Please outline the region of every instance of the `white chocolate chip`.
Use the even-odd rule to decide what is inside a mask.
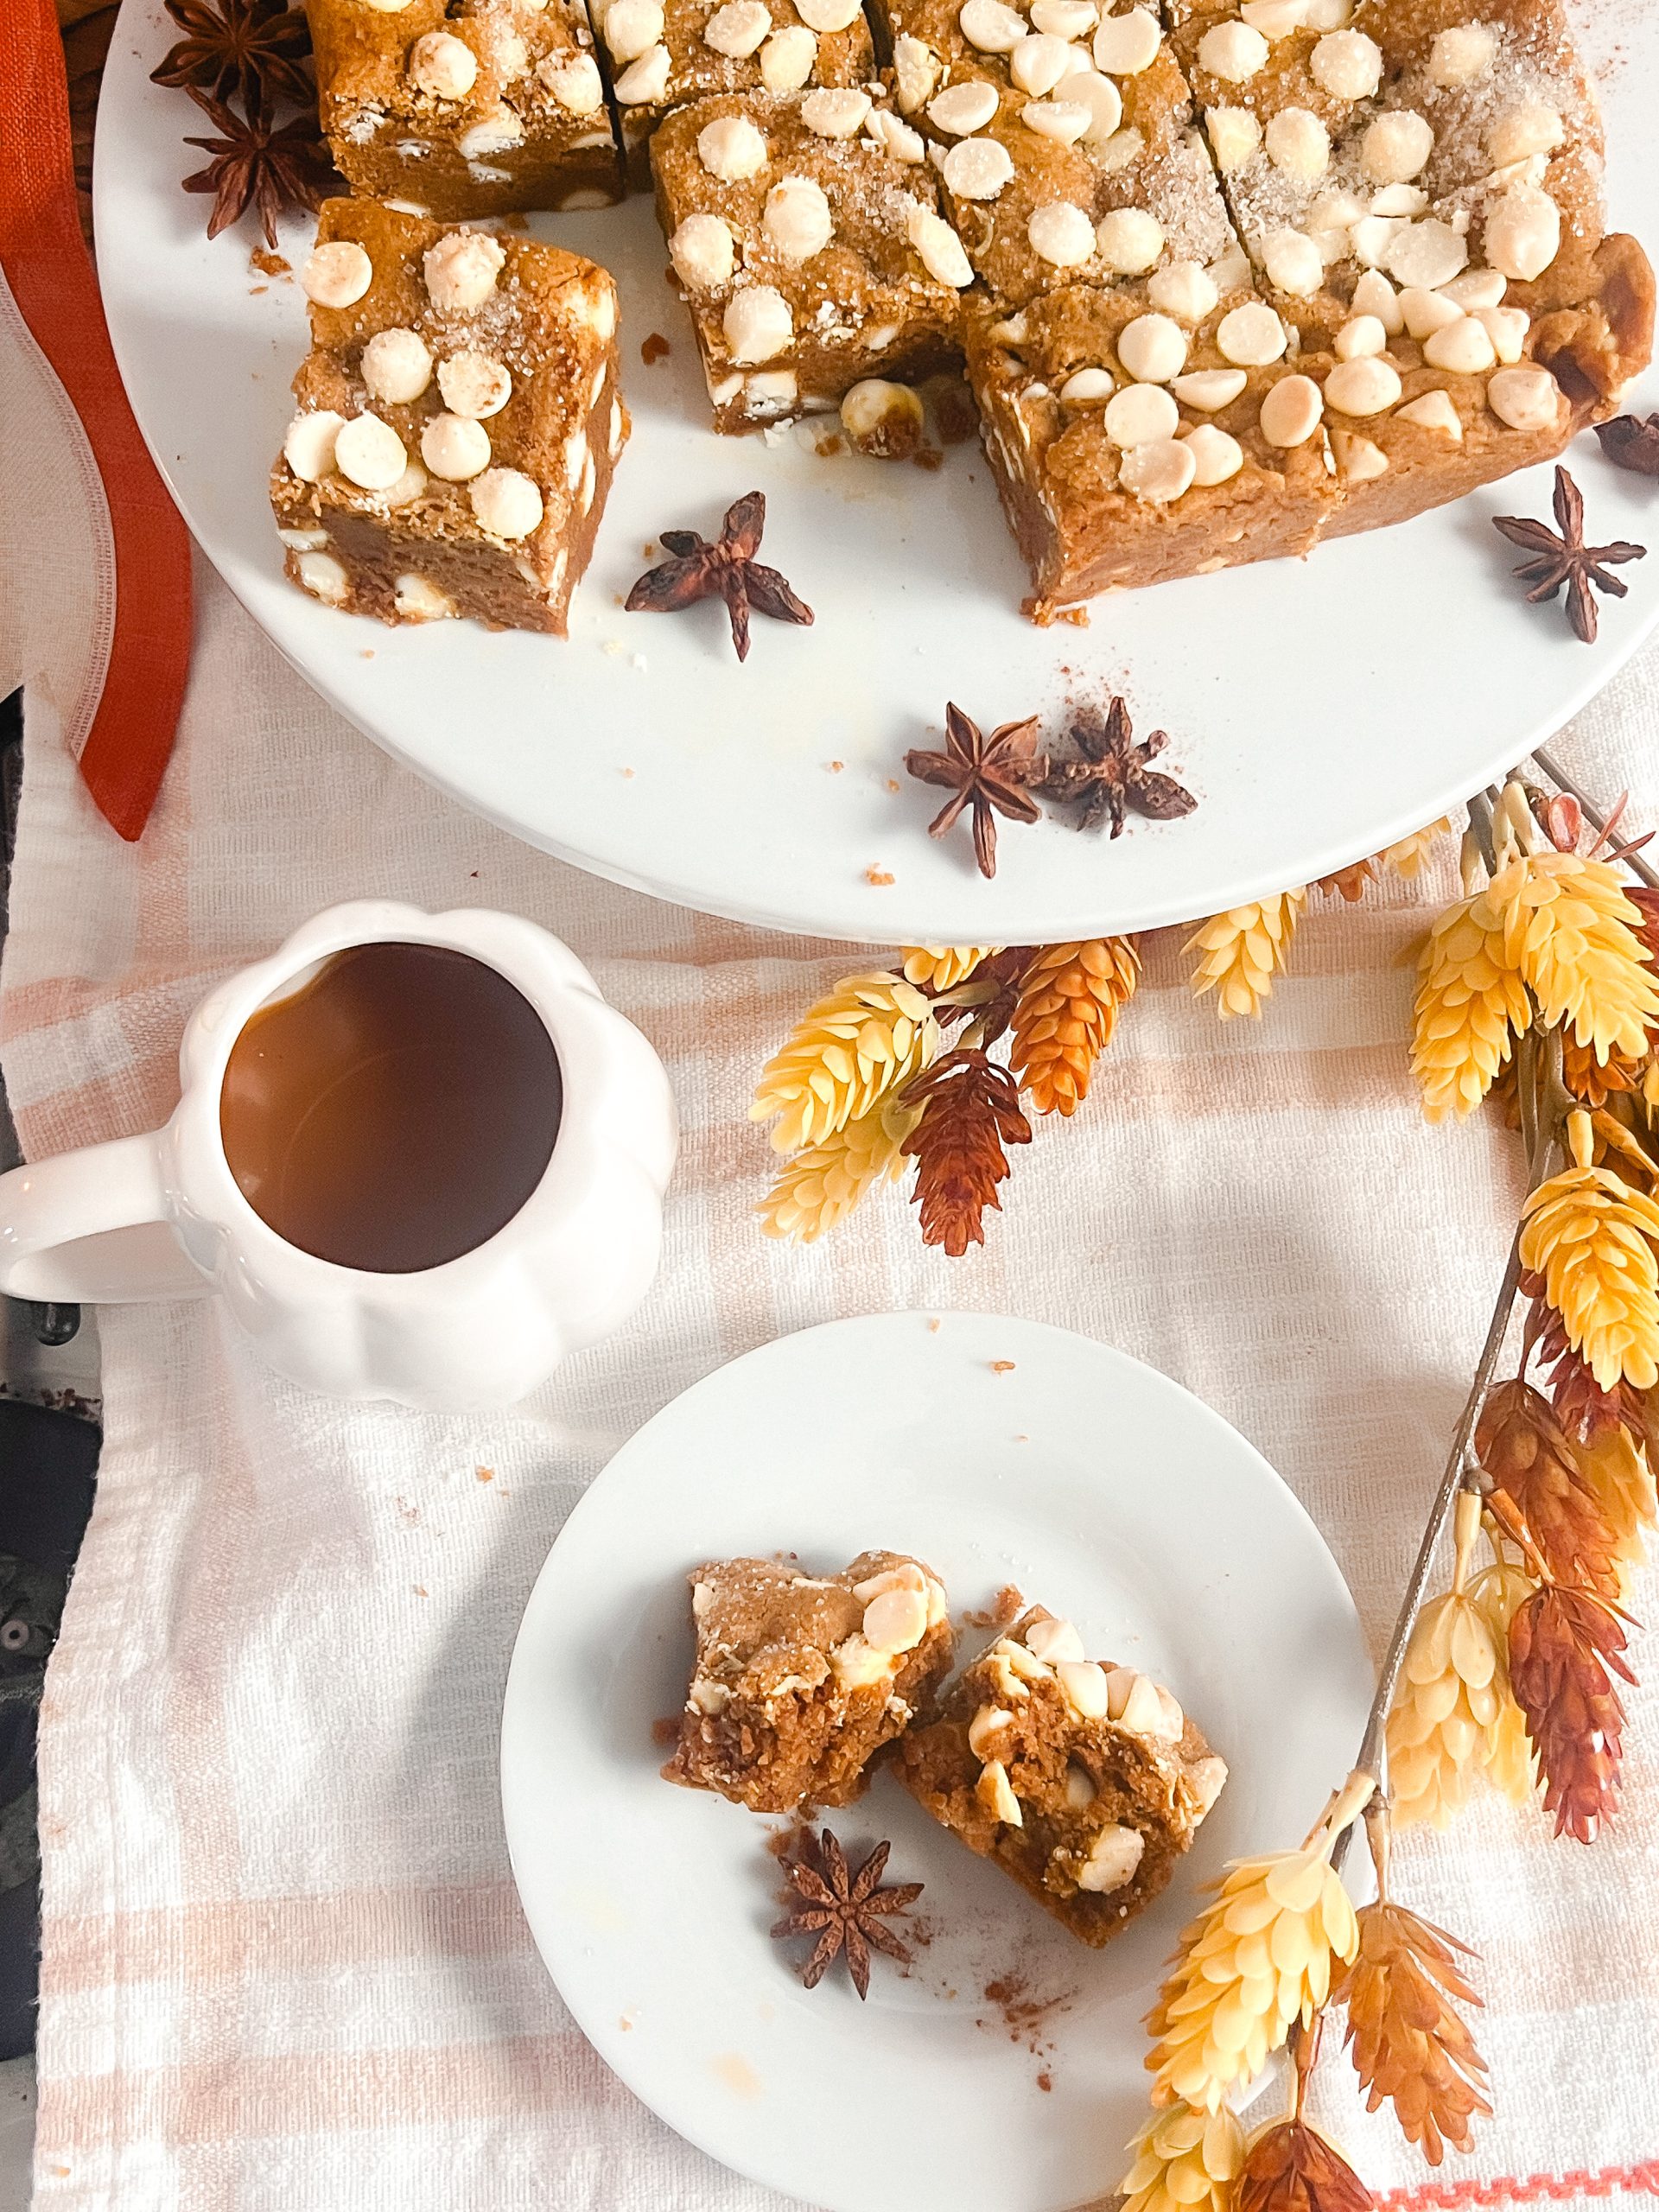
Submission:
[[[279,527],[277,533],[280,541],[285,547],[296,551],[315,550],[326,547],[330,541],[328,530],[319,526],[312,528]]]
[[[809,80],[816,66],[817,45],[816,34],[803,25],[786,26],[772,32],[760,48],[759,66],[762,80],[768,90],[779,93],[798,88]]]
[[[428,578],[412,572],[397,575],[394,583],[394,604],[397,613],[405,620],[422,621],[454,617],[456,611],[454,602]]]
[[[336,441],[346,419],[335,410],[320,410],[298,414],[291,421],[283,442],[283,455],[290,469],[300,480],[309,483],[320,481],[334,468]]]
[[[1052,1677],[1049,1664],[1024,1644],[1004,1637],[992,1649],[1002,1656],[1016,1675],[1028,1681],[1049,1680]]]
[[[1096,68],[1115,76],[1137,75],[1150,67],[1159,53],[1161,34],[1156,16],[1146,8],[1136,5],[1120,15],[1102,16],[1092,41],[1092,56]]]
[[[1480,374],[1495,366],[1498,357],[1491,334],[1480,321],[1472,317],[1464,316],[1429,335],[1424,345],[1424,358],[1429,365],[1453,374]]]
[[[1137,1673],[1133,1675],[1120,1710],[1112,1717],[1126,1731],[1156,1740],[1168,1734],[1167,1719],[1163,1702],[1164,1694],[1149,1677]]]
[[[1179,427],[1179,410],[1173,396],[1158,385],[1134,384],[1117,391],[1104,410],[1102,424],[1109,439],[1126,450],[1147,442],[1173,440]]]
[[[1238,12],[1245,22],[1271,42],[1278,41],[1305,24],[1307,12],[1306,0],[1243,0]]]
[[[1119,470],[1119,484],[1137,498],[1150,504],[1168,504],[1182,497],[1194,481],[1197,462],[1190,447],[1179,438],[1152,441],[1124,454]]]
[[[1067,41],[1083,39],[1092,30],[1099,18],[1099,10],[1094,0],[1033,0],[1029,19],[1035,33],[1052,35]]]
[[[324,308],[339,309],[350,306],[364,296],[372,282],[373,270],[370,257],[360,245],[349,240],[335,240],[318,245],[300,269],[300,285],[308,299]]]
[[[1121,96],[1111,79],[1086,66],[1063,78],[1060,89],[1066,102],[1082,104],[1090,110],[1090,120],[1084,138],[1095,150],[1096,166],[1110,174],[1139,153],[1144,142],[1138,129],[1119,129],[1122,111]]]
[[[1014,1717],[1007,1709],[986,1704],[979,1707],[969,1725],[968,1743],[972,1754],[982,1762],[988,1758],[993,1741],[1011,1726]]]
[[[879,378],[867,378],[853,385],[841,401],[840,416],[842,430],[855,450],[881,459],[908,458],[920,448],[926,423],[921,398],[912,388]],[[932,1624],[932,1595],[938,1586],[930,1586],[923,1596],[929,1605],[929,1625]]]
[[[1225,175],[1243,167],[1255,154],[1262,139],[1262,127],[1255,115],[1247,109],[1230,106],[1216,106],[1205,111],[1205,127],[1217,168]]]
[[[703,168],[723,182],[736,182],[758,174],[767,164],[769,151],[766,136],[745,115],[729,114],[716,118],[703,127],[697,136],[697,151]]]
[[[1216,334],[1216,345],[1226,360],[1243,367],[1268,365],[1282,357],[1288,343],[1284,324],[1272,308],[1262,302],[1249,302],[1234,308],[1223,317]]]
[[[677,226],[668,243],[671,262],[682,283],[693,291],[720,287],[730,280],[735,264],[735,243],[730,226],[721,216],[699,212],[687,216]]]
[[[1035,207],[1029,217],[1027,228],[1028,243],[1039,257],[1058,267],[1076,266],[1091,258],[1096,248],[1095,227],[1084,210],[1071,202],[1055,201]]]
[[[996,114],[1000,99],[995,87],[988,82],[971,79],[947,87],[933,98],[926,109],[930,118],[940,130],[952,136],[964,136],[982,130]]]
[[[1442,389],[1435,388],[1426,392],[1399,408],[1395,419],[1412,423],[1424,429],[1449,437],[1455,442],[1461,442],[1464,435],[1460,416],[1449,394]]]
[[[1218,303],[1219,291],[1210,273],[1196,262],[1174,262],[1155,271],[1148,282],[1147,293],[1153,307],[1182,322],[1193,325],[1202,321]]]
[[[1061,145],[1076,144],[1090,130],[1091,120],[1090,107],[1082,101],[1061,99],[1029,102],[1021,111],[1021,120],[1028,128]]]
[[[614,92],[618,103],[624,105],[643,105],[661,99],[666,92],[671,72],[671,56],[666,44],[658,44],[628,65],[614,80]]]
[[[1120,1889],[1132,1878],[1141,1862],[1144,1850],[1144,1839],[1140,1831],[1115,1823],[1108,1823],[1097,1833],[1077,1878],[1079,1889],[1090,1893],[1107,1893]]]
[[[1033,1622],[1025,1633],[1024,1641],[1028,1649],[1052,1666],[1062,1662],[1082,1662],[1086,1656],[1083,1639],[1075,1626],[1068,1620],[1051,1617]]]
[[[303,588],[315,596],[331,605],[342,605],[349,594],[350,586],[348,573],[339,559],[326,551],[312,550],[300,553],[296,563],[298,579]]]
[[[801,264],[827,245],[833,233],[833,220],[828,198],[817,181],[798,176],[785,176],[768,192],[761,224],[766,237],[788,262]]]
[[[381,495],[381,502],[386,508],[394,509],[405,505],[422,496],[427,489],[429,479],[426,470],[417,462],[411,461],[396,482]]]
[[[1443,288],[1445,296],[1467,312],[1473,313],[1483,308],[1496,308],[1503,299],[1508,283],[1501,272],[1491,270],[1468,270]]]
[[[416,90],[435,99],[452,100],[463,99],[472,91],[478,75],[477,60],[470,48],[461,40],[448,33],[435,30],[416,40],[410,51],[407,66],[409,79]]]
[[[1495,167],[1501,167],[1554,151],[1564,143],[1566,133],[1561,116],[1555,108],[1538,100],[1527,101],[1504,113],[1487,131],[1485,140],[1486,153]]]
[[[360,488],[372,492],[385,492],[397,483],[407,466],[408,455],[402,439],[388,423],[367,412],[347,421],[336,434],[334,464],[338,472]]]
[[[772,32],[772,18],[763,0],[727,0],[710,15],[702,32],[703,41],[713,49],[735,59],[745,58],[757,50]]]
[[[509,467],[495,467],[474,480],[469,486],[469,501],[479,524],[489,534],[514,543],[530,537],[542,523],[544,509],[542,493],[532,480],[521,471]]]
[[[766,363],[788,348],[793,338],[792,313],[784,296],[772,286],[757,285],[738,291],[728,303],[722,316],[722,328],[730,357],[736,365],[747,365]]]
[[[1398,296],[1399,309],[1406,333],[1420,343],[1432,333],[1461,319],[1463,311],[1453,300],[1437,291],[1430,291],[1416,286],[1408,286]]]
[[[1387,473],[1390,465],[1387,454],[1369,438],[1334,427],[1331,433],[1331,443],[1339,474],[1344,482],[1357,485],[1376,480]]]
[[[1137,381],[1156,385],[1167,384],[1185,368],[1188,349],[1186,336],[1177,322],[1165,315],[1155,313],[1136,317],[1122,328],[1117,340],[1117,356],[1125,371]]]
[[[1073,62],[1077,50],[1063,39],[1049,34],[1034,34],[1021,41],[1009,54],[1009,73],[1017,88],[1038,98],[1055,89]],[[969,88],[966,82],[951,90],[963,92]],[[939,103],[937,99],[929,112],[935,113]],[[950,129],[952,125],[942,123],[940,128]]]
[[[611,0],[601,20],[606,47],[617,61],[626,63],[643,56],[664,40],[664,14],[660,0]]]
[[[921,164],[926,158],[926,145],[920,134],[888,109],[874,109],[866,126],[866,141],[902,163]]]
[[[868,93],[855,89],[822,89],[807,94],[799,105],[800,120],[816,135],[829,138],[848,139],[856,136],[870,112],[872,103]]]
[[[1157,219],[1145,210],[1131,208],[1107,213],[1096,227],[1096,239],[1100,256],[1109,270],[1118,275],[1137,275],[1153,269],[1164,250],[1165,234]]]
[[[948,149],[939,167],[946,188],[957,197],[978,201],[995,200],[1010,181],[1014,173],[1012,157],[1001,141],[982,137],[963,138]]]
[[[982,1807],[1001,1823],[1014,1827],[1024,1826],[1021,1808],[1009,1782],[1006,1768],[1001,1761],[991,1760],[984,1764],[976,1783],[975,1795]]]
[[[580,482],[588,457],[588,446],[584,434],[579,429],[571,434],[565,442],[563,471],[567,488],[574,492]]]
[[[1363,272],[1356,285],[1351,303],[1353,314],[1375,316],[1391,337],[1400,335],[1404,328],[1403,316],[1393,285],[1380,271],[1372,270]]]
[[[437,372],[439,387],[447,408],[455,415],[476,420],[485,420],[500,412],[512,394],[512,378],[505,365],[494,357],[478,351],[466,349],[440,364]]]
[[[502,103],[464,133],[457,142],[457,150],[466,161],[484,160],[522,142],[524,134],[522,121],[511,108]]]
[[[901,34],[894,41],[894,75],[896,96],[900,111],[906,115],[912,112],[927,99],[938,79],[940,65],[938,58],[923,41],[908,34]]]
[[[918,202],[912,201],[906,218],[907,238],[928,272],[937,282],[960,289],[973,283],[973,272],[958,235],[946,220]]]
[[[1344,28],[1351,19],[1354,0],[1308,0],[1304,26],[1310,30],[1321,33]]]
[[[1017,11],[1001,0],[965,0],[957,19],[963,35],[970,45],[983,52],[1008,53],[1027,33],[1027,25]]]
[[[1476,320],[1485,328],[1492,341],[1497,363],[1507,365],[1519,362],[1523,357],[1525,342],[1530,325],[1530,318],[1523,309],[1498,307],[1482,307],[1475,310]]]
[[[1261,249],[1264,270],[1270,283],[1279,289],[1294,297],[1310,297],[1319,289],[1324,279],[1324,260],[1319,247],[1312,238],[1293,229],[1281,229],[1264,238]]]
[[[1227,1779],[1228,1770],[1224,1761],[1218,1755],[1210,1754],[1195,1761],[1188,1770],[1186,1776],[1187,1785],[1200,1814],[1207,1813],[1216,1802]]]
[[[1243,466],[1244,454],[1238,441],[1211,423],[1200,423],[1182,433],[1181,441],[1193,454],[1195,465],[1194,484],[1198,486],[1213,486],[1230,480]]]
[[[1069,1809],[1081,1811],[1095,1802],[1097,1793],[1096,1786],[1089,1772],[1077,1762],[1068,1763],[1065,1785],[1065,1801]]]
[[[433,474],[447,481],[466,481],[479,475],[490,464],[491,445],[488,434],[477,421],[443,412],[432,418],[423,429],[421,442],[422,459]]]
[[[1529,282],[1541,275],[1556,257],[1560,243],[1560,212],[1548,194],[1535,187],[1519,183],[1502,193],[1487,214],[1483,242],[1486,261],[1506,277]]]
[[[1309,57],[1308,68],[1315,82],[1333,98],[1349,102],[1370,98],[1376,93],[1381,80],[1382,59],[1377,44],[1363,32],[1348,29],[1332,32],[1320,39]]]
[[[1387,360],[1363,357],[1338,364],[1326,377],[1324,388],[1326,406],[1349,416],[1370,416],[1383,411],[1398,403],[1402,390],[1399,373]]]
[[[1324,403],[1319,385],[1304,374],[1291,374],[1279,379],[1265,395],[1259,412],[1262,435],[1269,445],[1286,450],[1300,446],[1313,435],[1322,417]]]
[[[1116,389],[1116,381],[1109,371],[1099,366],[1087,366],[1073,372],[1060,386],[1058,395],[1062,402],[1068,404],[1085,404],[1109,398]]]
[[[1108,1700],[1105,1669],[1096,1662],[1083,1660],[1059,1660],[1055,1669],[1063,1697],[1072,1712],[1084,1719],[1106,1717]]]
[[[1550,372],[1536,365],[1501,367],[1491,375],[1487,386],[1487,402],[1493,413],[1509,427],[1522,432],[1553,429],[1558,420],[1561,394]]]
[[[796,10],[805,24],[817,33],[833,35],[845,30],[859,19],[861,13],[860,0],[796,0]]]
[[[590,54],[554,54],[547,56],[537,67],[536,75],[557,104],[573,114],[596,115],[603,107],[603,86],[597,62]]]
[[[1414,111],[1402,110],[1379,116],[1365,130],[1360,144],[1360,169],[1368,181],[1381,185],[1404,184],[1420,175],[1433,152],[1435,134],[1426,118]]]
[[[1198,48],[1198,66],[1211,75],[1230,83],[1247,83],[1258,73],[1268,60],[1269,44],[1259,31],[1239,21],[1228,21],[1215,25],[1203,35]]]
[[[1329,166],[1331,147],[1329,133],[1322,120],[1310,110],[1289,106],[1272,116],[1265,130],[1265,148],[1269,159],[1281,172],[1304,180],[1315,180],[1325,175]]]
[[[887,1591],[874,1598],[865,1608],[861,1630],[870,1647],[895,1656],[910,1651],[920,1643],[927,1630],[927,1600],[924,1592],[901,1587]]]
[[[1351,225],[1348,233],[1348,250],[1363,268],[1376,267],[1386,262],[1397,239],[1408,226],[1398,220],[1367,214]]]
[[[1334,349],[1341,360],[1380,355],[1387,350],[1388,334],[1380,319],[1367,315],[1351,317],[1337,334]]]
[[[1402,227],[1389,243],[1381,264],[1402,285],[1434,289],[1455,277],[1467,265],[1468,251],[1465,239],[1448,225],[1433,218]]]
[[[1420,187],[1402,182],[1383,187],[1374,193],[1370,204],[1370,212],[1376,216],[1414,217],[1426,212],[1428,205],[1428,194]]]
[[[365,345],[359,370],[370,397],[388,404],[407,404],[419,397],[429,386],[434,368],[431,352],[416,331],[404,327],[392,327],[376,333]]]
[[[1196,371],[1175,378],[1171,388],[1181,404],[1201,412],[1215,412],[1234,402],[1245,390],[1249,380],[1243,368]]]
[[[506,257],[505,250],[495,238],[479,232],[454,232],[442,237],[424,252],[423,266],[428,291],[435,307],[445,312],[466,311],[480,308],[493,289]]]
[[[1456,27],[1440,31],[1434,38],[1429,54],[1428,72],[1433,83],[1444,89],[1463,88],[1489,72],[1497,53],[1497,36],[1493,27],[1479,23]]]

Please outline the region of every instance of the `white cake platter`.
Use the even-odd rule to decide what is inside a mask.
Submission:
[[[183,96],[148,81],[175,31],[158,0],[125,0],[103,84],[95,187],[99,272],[116,353],[142,429],[199,543],[275,643],[325,697],[403,763],[535,845],[605,876],[697,909],[768,926],[870,942],[1033,943],[1178,922],[1313,879],[1427,823],[1554,733],[1605,683],[1659,618],[1659,556],[1625,569],[1630,598],[1604,604],[1600,643],[1586,649],[1555,609],[1525,607],[1494,513],[1548,514],[1551,471],[1535,468],[1407,524],[1323,546],[1306,563],[1274,562],[1096,601],[1088,626],[1035,627],[1019,610],[1027,583],[977,446],[956,447],[938,471],[814,452],[823,423],[737,440],[713,435],[687,317],[664,278],[666,256],[650,204],[531,221],[535,232],[604,261],[621,287],[623,378],[634,424],[566,642],[453,622],[396,631],[321,607],[286,582],[266,498],[267,473],[291,411],[288,385],[306,346],[305,302],[296,283],[251,270],[249,226],[206,240],[203,201],[178,189],[201,157],[181,142],[200,120]],[[1136,822],[1115,842],[1058,818],[1004,829],[995,881],[976,875],[964,827],[939,842],[925,833],[943,795],[905,776],[906,749],[937,743],[948,699],[985,727],[1035,714],[1058,733],[1071,702],[1126,695],[1139,733],[1168,732],[1165,759],[1201,802],[1184,821]],[[737,664],[717,601],[675,615],[624,613],[621,603],[664,527],[714,531],[731,499],[758,486],[769,501],[765,551],[817,613],[810,629],[756,619],[750,659]],[[1606,111],[1611,218],[1659,245],[1659,10],[1574,0],[1573,15]],[[1659,507],[1653,482],[1611,468],[1586,435],[1571,452],[1597,540],[1654,537]],[[295,264],[309,248],[309,221],[291,221],[281,245]],[[640,346],[654,333],[671,341],[669,358],[647,367]],[[1659,378],[1630,400],[1659,406]]]

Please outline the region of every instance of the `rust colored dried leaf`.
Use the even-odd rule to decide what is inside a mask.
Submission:
[[[946,1054],[908,1085],[903,1095],[906,1106],[922,1105],[922,1117],[901,1148],[918,1162],[915,1190],[925,1243],[942,1245],[950,1257],[963,1256],[969,1243],[983,1243],[982,1212],[988,1206],[1001,1210],[996,1187],[1010,1174],[1005,1147],[1030,1141],[1032,1128],[1019,1104],[1018,1087],[1009,1070],[990,1061],[983,1051],[966,1047]]]
[[[1551,1573],[1570,1583],[1580,1584],[1610,1599],[1618,1596],[1617,1541],[1594,1495],[1573,1462],[1567,1440],[1550,1404],[1541,1392],[1518,1377],[1498,1383],[1490,1394],[1477,1426],[1474,1446],[1479,1464],[1517,1508]]]
[[[1300,2118],[1274,2124],[1263,2130],[1248,2147],[1235,2192],[1236,2212],[1371,2212],[1373,2196],[1358,2176],[1328,2140]]]
[[[1522,1709],[1545,1780],[1545,1809],[1555,1815],[1555,1831],[1587,1845],[1615,1808],[1618,1793],[1624,1712],[1613,1678],[1632,1684],[1636,1679],[1623,1656],[1626,1640],[1619,1620],[1606,1605],[1586,1593],[1554,1586],[1539,1589],[1518,1608],[1510,1626],[1509,1651],[1511,1690]]]
[[[1465,2152],[1471,2147],[1471,2120],[1491,2113],[1484,2092],[1487,2069],[1452,2001],[1478,2005],[1481,2001],[1465,1977],[1458,1959],[1473,1955],[1457,1939],[1386,1898],[1359,1910],[1360,1951],[1334,1993],[1348,2009],[1348,2044],[1370,2111],[1388,2099],[1408,2139],[1420,2146],[1430,2164],[1440,2164],[1446,2143]]]
[[[1567,1343],[1564,1324],[1545,1299],[1542,1278],[1523,1274],[1519,1288],[1533,1301],[1527,1328],[1528,1339],[1535,1343],[1537,1363],[1547,1374],[1546,1389],[1558,1422],[1567,1436],[1589,1443],[1616,1427],[1624,1427],[1638,1438],[1643,1433],[1644,1395],[1621,1377],[1609,1390],[1598,1383],[1580,1354]]]

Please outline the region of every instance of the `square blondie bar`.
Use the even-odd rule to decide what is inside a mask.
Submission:
[[[1084,1944],[1102,1947],[1164,1887],[1226,1781],[1226,1766],[1171,1694],[1142,1673],[1087,1660],[1082,1638],[1071,1624],[1034,1607],[962,1672],[937,1719],[911,1730],[901,1745],[899,1778],[929,1813],[980,1855],[994,1861]]]
[[[954,1656],[944,1588],[921,1561],[876,1549],[862,1554],[838,1575],[812,1576],[775,1560],[738,1559],[702,1566],[690,1577],[697,1650],[676,1751],[663,1774],[683,1785],[713,1790],[760,1813],[788,1812],[802,1805],[842,1805],[862,1792],[871,1757],[927,1708]]]
[[[335,163],[357,194],[395,199],[440,219],[460,219],[525,209],[556,209],[604,205],[621,196],[620,157],[583,0],[307,0],[314,44],[321,118]]]
[[[440,225],[370,200],[337,200],[324,204],[316,249],[300,275],[311,302],[312,349],[294,381],[298,408],[270,476],[270,495],[291,580],[328,604],[397,623],[454,615],[564,635],[570,593],[587,564],[627,423],[617,379],[616,290],[608,273],[575,254],[514,236]]]

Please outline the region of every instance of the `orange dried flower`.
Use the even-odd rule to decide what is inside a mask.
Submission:
[[[1574,1098],[1592,1108],[1601,1108],[1609,1095],[1635,1090],[1643,1063],[1617,1047],[1611,1048],[1605,1062],[1598,1060],[1592,1048],[1580,1042],[1570,1031],[1562,1030],[1563,1053],[1562,1081]]]
[[[1618,1595],[1616,1537],[1593,1491],[1573,1462],[1570,1445],[1547,1399],[1535,1388],[1517,1377],[1495,1385],[1483,1408],[1475,1433],[1475,1456],[1500,1491],[1505,1491],[1522,1516],[1548,1567],[1566,1582],[1583,1585],[1608,1598]]]
[[[1632,1683],[1636,1680],[1623,1656],[1626,1640],[1618,1619],[1606,1605],[1588,1594],[1555,1586],[1543,1586],[1517,1609],[1510,1628],[1510,1670],[1512,1692],[1522,1709],[1544,1777],[1546,1810],[1555,1813],[1555,1831],[1589,1844],[1617,1803],[1624,1713],[1613,1677]]]
[[[1328,897],[1339,897],[1346,903],[1357,903],[1363,898],[1367,885],[1376,879],[1373,860],[1366,858],[1317,880],[1313,887]]]
[[[1606,1390],[1596,1381],[1581,1355],[1569,1344],[1561,1317],[1548,1305],[1542,1277],[1522,1274],[1519,1289],[1533,1301],[1527,1325],[1527,1339],[1535,1343],[1538,1364],[1548,1372],[1546,1389],[1560,1426],[1569,1439],[1590,1441],[1620,1427],[1639,1435],[1643,1432],[1643,1394],[1620,1377]]]
[[[1117,938],[1043,948],[1021,976],[1013,1020],[1011,1064],[1037,1111],[1070,1116],[1087,1093],[1095,1061],[1110,1040],[1120,1008],[1132,996],[1141,973],[1138,954],[1131,938]]]
[[[1371,2112],[1387,2098],[1408,2139],[1421,2146],[1429,2164],[1440,2164],[1446,2142],[1465,2152],[1471,2147],[1471,2119],[1491,2113],[1484,2094],[1486,2067],[1452,2002],[1481,2003],[1459,1967],[1458,1955],[1472,1956],[1465,1945],[1402,1906],[1383,1898],[1358,1910],[1359,1952],[1333,1995],[1346,2002],[1349,2023],[1347,2041]]]
[[[1260,2132],[1248,2147],[1236,2190],[1236,2212],[1372,2212],[1372,2193],[1331,2143],[1300,2118],[1278,2122]]]
[[[996,1187],[1010,1173],[1005,1147],[1031,1141],[1031,1127],[1020,1106],[1018,1089],[1012,1073],[978,1049],[961,1048],[944,1055],[905,1090],[903,1103],[923,1108],[921,1119],[904,1141],[901,1150],[918,1162],[915,1191],[925,1243],[942,1245],[951,1257],[962,1256],[969,1243],[983,1243],[982,1213],[987,1206],[1001,1209]]]

